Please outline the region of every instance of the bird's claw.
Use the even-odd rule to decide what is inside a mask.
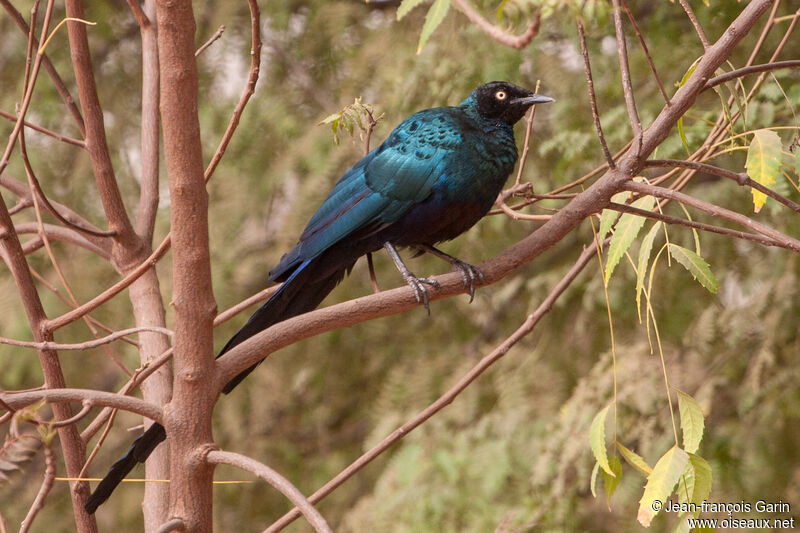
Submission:
[[[461,271],[464,286],[468,291],[470,298],[469,302],[473,302],[475,291],[475,284],[476,280],[482,284],[485,280],[484,275],[480,269],[472,265],[456,259],[452,262],[453,268]]]
[[[438,289],[440,286],[439,282],[430,278],[418,278],[412,274],[404,275],[405,282],[414,290],[416,301],[424,306],[429,316],[430,316],[429,298],[427,290],[425,287],[426,284]]]

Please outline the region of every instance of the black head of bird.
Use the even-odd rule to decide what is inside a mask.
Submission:
[[[482,117],[490,119],[497,119],[505,121],[512,125],[521,119],[532,105],[541,103],[554,102],[552,98],[536,94],[529,90],[511,83],[499,81],[494,81],[480,86],[474,90],[473,95],[477,103],[478,112]]]

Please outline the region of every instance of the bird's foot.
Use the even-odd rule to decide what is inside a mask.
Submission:
[[[470,299],[469,301],[471,304],[474,298],[476,280],[482,284],[485,280],[484,275],[480,269],[472,265],[455,258],[451,262],[453,269],[461,272],[463,282],[466,290],[467,288]]]
[[[429,285],[437,289],[440,288],[439,282],[430,278],[420,278],[415,276],[410,272],[406,273],[403,273],[403,277],[407,284],[414,290],[416,301],[424,306],[429,316],[430,316],[429,298],[425,285]]]

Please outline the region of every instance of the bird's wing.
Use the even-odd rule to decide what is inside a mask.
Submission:
[[[270,274],[271,279],[276,279],[300,262],[314,257],[354,232],[367,232],[381,228],[398,220],[414,205],[428,197],[436,180],[444,178],[449,157],[461,141],[457,108],[441,108],[422,111],[409,117],[394,130],[383,144],[371,152],[344,174],[322,205],[312,217],[301,236],[295,249],[284,256],[279,264]]]

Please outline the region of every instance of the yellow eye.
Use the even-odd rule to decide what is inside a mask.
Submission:
[[[507,98],[507,94],[505,91],[501,90],[500,90],[495,93],[495,98],[498,100],[502,101],[506,99]]]

